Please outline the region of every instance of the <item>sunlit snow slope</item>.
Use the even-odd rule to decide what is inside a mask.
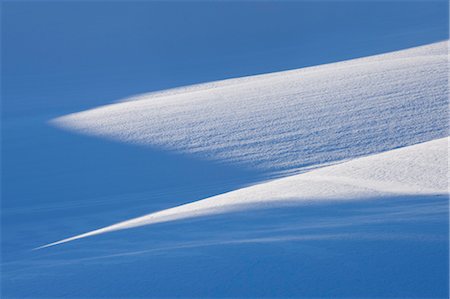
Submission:
[[[309,204],[322,201],[333,200],[364,199],[389,197],[393,195],[444,195],[448,193],[447,179],[448,155],[448,138],[440,139],[367,157],[360,158],[355,160],[268,182],[227,193],[188,204],[154,213],[70,238],[45,246],[50,246],[90,236],[113,231],[157,223],[240,210],[259,208],[266,208],[274,205],[295,204]]]
[[[260,208],[272,204],[301,203],[334,200],[373,198],[393,195],[447,195],[447,138],[399,149],[391,149],[447,136],[447,43],[438,43],[431,45],[383,55],[292,71],[223,81],[172,90],[143,96],[132,100],[58,118],[53,121],[56,125],[80,132],[183,152],[218,161],[239,163],[274,174],[278,171],[294,172],[318,167],[328,163],[357,158],[340,164],[275,180],[151,214],[50,244],[53,245],[101,233],[149,224],[252,208]],[[357,157],[382,151],[388,152],[361,158]]]
[[[434,44],[382,55],[290,71],[203,84],[140,96],[131,100],[61,117],[52,121],[55,125],[79,132],[134,143],[191,154],[198,158],[237,163],[255,169],[260,169],[270,173],[288,171],[292,172],[332,162],[383,151],[447,136],[447,109],[448,101],[447,78],[447,41]]]

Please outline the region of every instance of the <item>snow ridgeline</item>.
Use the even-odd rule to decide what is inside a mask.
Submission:
[[[238,164],[271,174],[300,172],[338,161],[354,160],[267,182],[143,216],[42,246],[47,247],[98,234],[150,224],[248,209],[261,208],[287,204],[310,204],[331,200],[351,200],[381,197],[391,194],[447,194],[447,146],[448,126],[447,42],[441,43],[365,58],[290,71],[203,84],[145,96],[133,101],[118,103],[61,117],[51,121],[55,125],[81,133],[190,154],[198,158]],[[369,154],[376,155],[357,158]]]
[[[432,141],[354,160],[304,173],[283,178],[241,189],[176,207],[164,210],[126,221],[39,247],[44,248],[95,235],[141,226],[183,219],[251,209],[269,208],[284,205],[306,205],[318,203],[325,201],[338,201],[359,200],[388,197],[393,194],[402,195],[440,195],[448,193],[447,173],[448,169],[448,143],[449,137]]]
[[[282,172],[293,173],[318,166],[440,138],[448,136],[447,41],[426,46],[370,57],[289,71],[202,84],[141,96],[137,100],[109,105],[60,117],[51,121],[54,125],[81,133],[193,155],[197,158],[237,164],[269,173]]]

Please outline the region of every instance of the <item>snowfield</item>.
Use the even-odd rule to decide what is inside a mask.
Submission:
[[[388,54],[279,73],[215,82],[146,95],[123,102],[57,118],[51,123],[69,130],[196,155],[203,158],[243,164],[248,167],[262,168],[272,176],[303,171],[331,163],[421,142],[448,135],[447,42],[435,44]],[[363,158],[261,184],[157,212],[42,246],[46,247],[97,234],[156,223],[259,207],[274,203],[292,202],[299,203],[340,199],[381,197],[385,194],[422,195],[447,194],[447,138]]]
[[[448,137],[424,143],[358,159],[296,175],[249,187],[206,199],[150,214],[56,242],[42,247],[47,247],[99,234],[146,225],[188,218],[261,208],[268,208],[279,205],[312,204],[316,202],[333,200],[370,199],[388,197],[395,195],[409,196],[414,195],[444,195],[448,194],[447,172],[448,168]]]
[[[193,155],[198,158],[237,164],[270,172],[295,172],[325,164],[375,153],[447,136],[448,121],[447,114],[448,97],[447,80],[447,41],[430,45],[382,55],[284,72],[222,81],[182,88],[155,94],[143,95],[136,99],[61,117],[51,121],[54,125],[81,133]]]
[[[301,69],[201,84],[146,94],[103,106],[70,114],[10,120],[7,124],[9,144],[6,162],[13,171],[8,176],[6,193],[10,199],[2,207],[2,253],[6,253],[2,266],[2,292],[9,298],[386,298],[448,298],[448,145],[449,141],[448,42],[432,44],[390,53]]]

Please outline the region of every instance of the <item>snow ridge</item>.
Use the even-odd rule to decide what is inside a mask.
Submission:
[[[267,208],[279,205],[294,204],[312,204],[324,201],[361,200],[394,194],[409,195],[437,195],[448,194],[448,186],[446,176],[448,169],[448,147],[449,138],[440,139],[371,156],[366,157],[292,176],[252,186],[198,201],[153,213],[69,238],[40,247],[38,249],[60,244],[95,235],[141,226],[183,219],[252,209]]]
[[[194,155],[198,158],[236,164],[268,172],[290,172],[325,164],[384,151],[447,136],[448,125],[447,112],[448,101],[447,76],[447,41],[434,44],[387,54],[296,70],[196,85],[155,94],[143,95],[136,100],[109,105],[86,111],[65,116],[52,120],[54,125],[86,134]]]
[[[134,100],[105,106],[53,119],[53,124],[76,132],[194,155],[199,158],[237,164],[259,170],[273,178],[280,174],[296,174],[143,216],[69,238],[40,247],[47,247],[94,235],[138,226],[247,209],[262,208],[277,204],[309,204],[326,200],[364,199],[384,196],[388,194],[448,194],[447,169],[448,118],[447,41],[421,47],[370,57],[290,71],[215,82],[146,95]],[[327,167],[322,166],[342,161],[347,162]],[[321,167],[309,172],[304,171]]]

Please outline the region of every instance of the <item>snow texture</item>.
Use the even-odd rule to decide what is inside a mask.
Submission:
[[[22,159],[16,175],[27,180],[16,181],[1,220],[7,224],[6,262],[1,264],[8,297],[139,298],[219,298],[382,298],[448,298],[448,123],[447,42],[442,42],[398,52],[285,72],[215,82],[144,95],[118,103],[59,117],[50,121],[53,132],[48,136],[29,122],[20,127],[41,147],[39,152],[30,151],[29,140],[16,135],[18,146],[11,148]],[[30,164],[29,153],[37,154],[33,159],[43,164]]]
[[[447,179],[448,151],[447,146],[449,138],[440,139],[371,156],[357,159],[347,162],[276,180],[245,188],[177,207],[150,214],[56,242],[42,247],[51,246],[103,233],[158,223],[215,214],[258,208],[267,208],[271,205],[298,204],[312,203],[324,200],[344,200],[354,198],[364,199],[388,197],[394,195],[444,195],[448,193]]]
[[[387,54],[295,70],[228,80],[192,86],[140,96],[131,100],[57,118],[52,121],[54,125],[87,134],[189,154],[198,158],[237,164],[269,173],[293,173],[327,164],[447,136],[448,123],[447,112],[448,100],[447,77],[447,41]]]
[[[293,173],[335,162],[439,137],[446,136],[448,95],[445,74],[447,70],[447,43],[439,43],[431,45],[377,56],[297,70],[211,83],[146,95],[132,100],[58,118],[52,122],[58,125],[84,133],[103,136],[123,141],[170,149],[224,162],[233,162],[269,171],[274,178],[276,171]],[[446,138],[440,140],[363,158],[279,179],[150,214],[50,244],[54,245],[96,234],[144,225],[264,206],[268,204],[288,202],[293,203],[352,198],[373,198],[386,193],[425,195],[447,194],[447,157]]]

